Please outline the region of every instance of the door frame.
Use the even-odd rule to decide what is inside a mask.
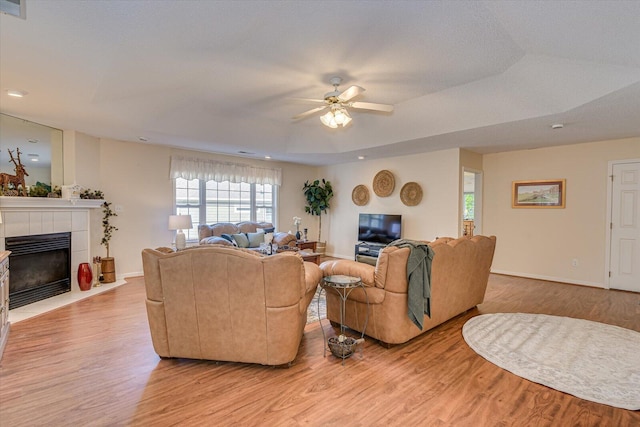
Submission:
[[[609,275],[611,267],[611,244],[612,246],[611,235],[612,214],[613,206],[613,171],[614,165],[633,163],[640,163],[640,158],[634,158],[636,159],[613,160],[608,162],[607,181],[607,197],[606,212],[605,233],[605,258],[604,285],[605,289],[610,289],[610,277]]]
[[[482,205],[483,193],[483,171],[463,166],[461,176],[461,188],[459,200],[460,205],[459,212],[459,236],[463,236],[464,232],[464,173],[466,172],[475,174],[474,185],[474,235],[476,235],[475,231],[478,231],[478,234],[482,234],[483,227],[482,214],[483,209]]]

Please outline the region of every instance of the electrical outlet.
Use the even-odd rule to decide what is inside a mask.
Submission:
[[[572,258],[571,265],[574,267],[578,267],[579,263],[579,260],[575,258],[573,260]]]

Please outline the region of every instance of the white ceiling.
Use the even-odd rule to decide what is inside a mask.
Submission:
[[[640,136],[640,1],[514,1],[344,1],[139,1],[27,0],[27,20],[0,15],[0,110],[8,114],[63,129],[72,129],[100,137],[136,142],[143,136],[150,143],[222,153],[251,152],[247,156],[319,165],[354,161],[358,155],[375,158],[459,147],[483,153]],[[291,117],[316,106],[293,98],[319,98],[332,89],[328,79],[335,74],[343,78],[342,90],[354,83],[367,89],[359,101],[394,104],[394,113],[352,111],[353,122],[348,128],[328,129],[320,123],[319,114],[294,122]],[[20,89],[30,93],[22,100],[7,97],[7,89]],[[564,123],[564,130],[550,130],[552,123]]]

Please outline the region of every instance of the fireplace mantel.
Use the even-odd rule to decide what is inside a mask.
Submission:
[[[101,199],[70,199],[54,198],[36,197],[0,196],[0,211],[9,210],[53,210],[62,209],[66,210],[73,209],[89,209],[100,208],[105,201]]]

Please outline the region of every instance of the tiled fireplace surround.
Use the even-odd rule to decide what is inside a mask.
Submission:
[[[77,270],[80,263],[85,262],[91,262],[90,210],[101,208],[103,200],[65,199],[25,197],[0,197],[0,210],[2,217],[2,224],[0,224],[0,250],[5,250],[5,238],[10,237],[65,232],[71,232],[71,292],[10,311],[10,321],[17,321],[24,317],[21,313],[35,313],[50,310],[52,303],[58,306],[81,298],[94,292],[84,292],[80,291],[77,280]],[[99,290],[105,290],[113,286],[106,286]],[[49,300],[56,300],[48,303]]]

